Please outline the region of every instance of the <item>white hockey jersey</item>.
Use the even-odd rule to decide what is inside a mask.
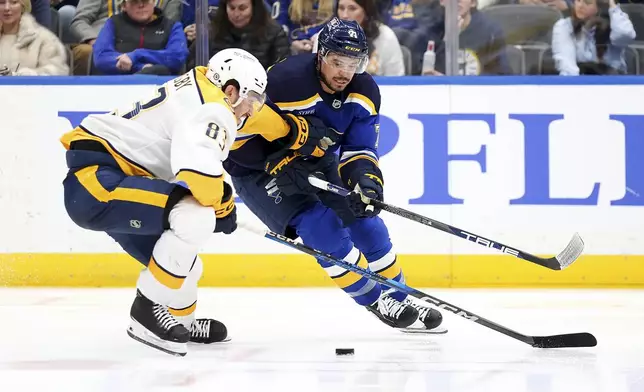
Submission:
[[[237,122],[230,104],[222,90],[206,79],[206,67],[198,67],[158,87],[153,97],[119,108],[108,114],[90,115],[81,122],[80,126],[62,137],[61,141],[68,150],[72,142],[79,140],[98,140],[116,160],[125,174],[150,176],[170,181],[182,181],[186,183],[197,200],[203,205],[214,205],[222,198],[219,189],[223,190],[223,162],[236,138]]]

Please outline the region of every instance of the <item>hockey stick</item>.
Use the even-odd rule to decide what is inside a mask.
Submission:
[[[372,280],[395,289],[444,310],[451,312],[468,320],[513,338],[537,348],[593,347],[597,345],[597,339],[590,333],[580,333],[546,336],[528,336],[512,330],[475,314],[422,292],[404,284],[384,277],[378,274],[363,268],[314,249],[279,234],[254,227],[245,223],[239,222],[239,227],[302,252],[358,274]]]
[[[402,217],[459,237],[489,248],[493,248],[502,252],[547,268],[554,270],[563,270],[573,263],[581,254],[584,248],[584,243],[578,233],[575,233],[571,240],[561,253],[554,257],[548,258],[542,258],[486,238],[478,235],[401,208],[386,203],[378,200],[368,199],[370,204],[376,207]],[[320,189],[345,197],[352,193],[348,190],[311,175],[308,180],[312,185]]]

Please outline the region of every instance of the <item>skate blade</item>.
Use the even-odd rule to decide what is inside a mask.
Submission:
[[[398,328],[398,330],[404,333],[411,334],[423,334],[430,335],[441,334],[445,334],[449,331],[447,329],[440,327],[439,327],[429,330],[423,328],[419,328],[416,327],[412,328]]]
[[[128,335],[133,339],[148,346],[174,356],[185,356],[187,353],[187,344],[185,343],[168,342],[159,338],[132,318],[132,322],[127,331]]]

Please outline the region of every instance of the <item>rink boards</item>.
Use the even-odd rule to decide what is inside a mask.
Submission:
[[[379,149],[385,180],[385,197],[388,202],[534,254],[553,255],[562,250],[574,232],[579,232],[586,244],[584,256],[566,271],[556,273],[407,220],[382,213],[410,284],[421,286],[454,287],[502,286],[617,287],[644,286],[644,108],[641,102],[644,84],[638,77],[602,78],[479,78],[378,78],[382,96]],[[61,183],[66,172],[63,148],[57,139],[89,113],[106,112],[128,100],[144,99],[163,78],[101,78],[0,78],[0,109],[4,141],[0,145],[0,236],[0,285],[107,286],[132,286],[141,267],[122,253],[117,245],[104,234],[81,230],[70,221],[63,207]],[[325,286],[333,284],[313,260],[250,234],[239,232],[227,237],[214,236],[204,250],[205,272],[202,285],[280,287]],[[240,203],[240,218],[257,222]]]

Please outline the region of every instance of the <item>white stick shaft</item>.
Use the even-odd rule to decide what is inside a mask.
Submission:
[[[326,181],[311,175],[308,178],[310,184],[317,188],[340,195],[345,197],[352,192],[348,190]],[[373,211],[374,207],[370,204],[370,200],[367,196],[362,196],[362,201],[367,204],[366,211]]]
[[[328,190],[330,183],[324,180],[314,176],[309,176],[308,179],[310,184],[322,190]]]

